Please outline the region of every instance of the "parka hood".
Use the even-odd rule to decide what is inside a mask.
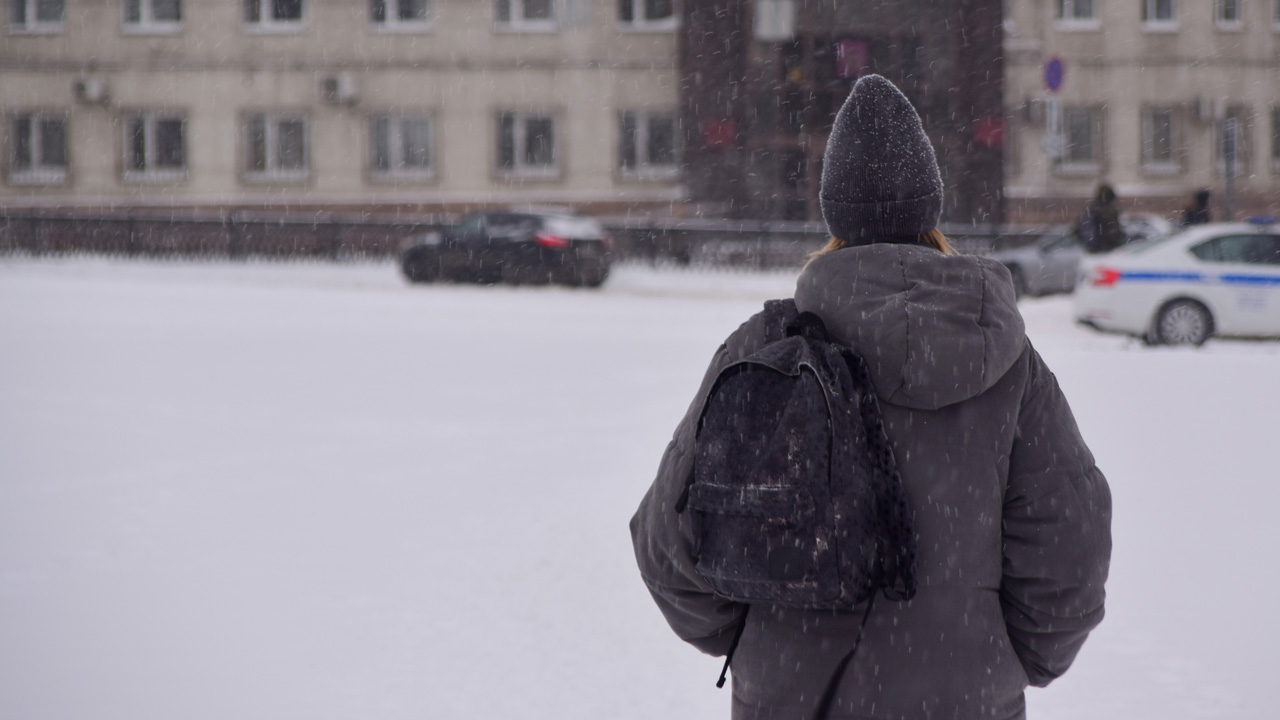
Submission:
[[[896,405],[919,409],[938,409],[976,396],[996,384],[1022,353],[1026,343],[1024,323],[1017,309],[1009,271],[998,262],[979,256],[945,255],[933,249],[914,245],[881,243],[843,249],[814,258],[799,276],[795,297],[797,308],[821,316],[832,338],[851,347],[866,360],[880,398]]]

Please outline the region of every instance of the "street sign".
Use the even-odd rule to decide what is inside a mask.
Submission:
[[[1045,86],[1051,93],[1056,93],[1060,90],[1065,79],[1066,71],[1065,65],[1061,59],[1057,56],[1053,56],[1044,64],[1043,71],[1043,78]]]

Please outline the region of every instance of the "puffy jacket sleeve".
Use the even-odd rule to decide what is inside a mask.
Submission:
[[[694,440],[704,401],[721,369],[728,364],[729,353],[722,344],[713,359],[697,395],[678,427],[662,458],[656,478],[643,499],[630,524],[635,554],[643,580],[669,624],[679,637],[706,653],[714,655],[726,655],[748,606],[717,597],[695,569],[695,541],[690,512],[677,513],[674,508],[692,469],[694,460]]]
[[[1003,512],[1003,577],[1000,597],[1009,637],[1032,685],[1044,687],[1068,669],[1088,635],[1102,620],[1111,548],[1111,498],[1107,482],[1084,443],[1070,409],[1054,377],[1034,349],[1029,347],[1029,370],[1010,458],[1010,471]]]

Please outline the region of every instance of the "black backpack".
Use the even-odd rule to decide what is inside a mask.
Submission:
[[[916,591],[914,531],[901,480],[884,428],[871,378],[862,358],[849,348],[830,341],[820,318],[810,313],[799,313],[790,301],[770,305],[783,316],[766,335],[765,345],[720,372],[705,402],[697,430],[694,465],[689,481],[675,508],[677,512],[692,511],[698,557],[696,568],[719,596],[745,603],[811,609],[852,610],[865,602],[864,625],[877,589],[893,600],[909,600]],[[835,683],[857,646],[857,641],[836,672]]]

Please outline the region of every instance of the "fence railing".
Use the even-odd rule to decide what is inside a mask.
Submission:
[[[392,216],[355,213],[240,211],[205,212],[10,210],[0,208],[0,253],[60,254],[77,253],[150,256],[313,258],[393,257],[413,236],[444,229],[454,218],[438,215]],[[822,223],[688,218],[647,218],[613,217],[600,219],[614,239],[614,254],[617,259],[695,265],[767,268],[796,267],[828,240]],[[980,253],[1029,242],[1046,231],[1042,227],[944,225],[941,229],[961,252]]]

